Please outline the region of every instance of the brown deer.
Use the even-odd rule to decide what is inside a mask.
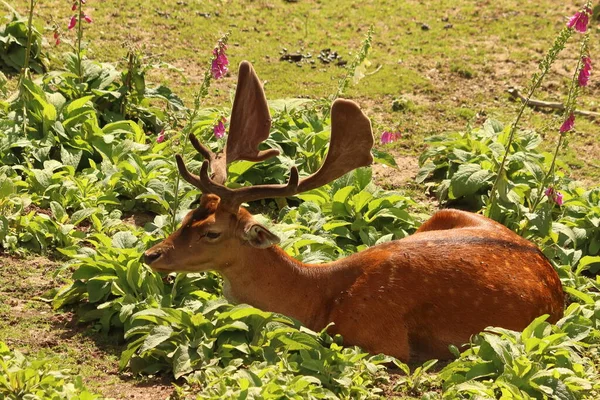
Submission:
[[[200,206],[187,214],[180,228],[166,239],[145,252],[145,260],[154,270],[164,272],[193,272],[214,270],[223,274],[225,294],[229,299],[293,317],[315,331],[334,321],[331,331],[342,334],[347,344],[357,345],[372,353],[385,353],[405,361],[451,357],[448,346],[465,344],[475,334],[490,326],[521,330],[539,315],[550,314],[550,321],[557,321],[563,313],[564,294],[557,274],[548,260],[537,247],[500,224],[482,216],[457,210],[440,210],[411,236],[375,246],[338,261],[317,265],[304,264],[290,257],[278,246],[279,238],[256,221],[240,204],[260,199],[289,196],[321,186],[358,167],[371,164],[373,139],[370,122],[354,102],[338,99],[331,107],[331,137],[329,150],[322,167],[313,175],[300,179],[294,166],[287,185],[264,185],[231,189],[225,186],[228,163],[237,160],[261,161],[278,154],[277,150],[258,151],[258,145],[269,136],[270,117],[265,96],[259,80],[250,64],[244,61],[240,66],[238,84],[232,111],[228,141],[223,153],[216,155],[190,135],[191,143],[205,159],[198,176],[188,171],[181,156],[175,156],[182,178],[202,191]]]

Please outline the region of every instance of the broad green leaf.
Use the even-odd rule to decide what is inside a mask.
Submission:
[[[85,219],[96,213],[100,212],[100,209],[94,207],[92,208],[87,208],[80,210],[77,211],[72,214],[70,219],[70,223],[74,225],[77,225]]]
[[[138,241],[138,238],[134,234],[129,231],[122,231],[115,234],[112,239],[112,244],[115,248],[122,249],[134,248]]]
[[[476,193],[481,189],[487,187],[489,182],[493,175],[490,171],[482,170],[480,165],[476,164],[462,164],[458,169],[458,170],[451,179],[450,188],[453,198],[459,199],[458,198]]]
[[[140,354],[145,352],[156,347],[162,343],[170,338],[173,333],[173,330],[170,326],[160,325],[154,327],[150,333],[146,338],[140,348],[139,352]]]

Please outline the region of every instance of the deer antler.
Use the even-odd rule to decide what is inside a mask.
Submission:
[[[297,167],[292,167],[287,185],[262,185],[230,189],[223,185],[227,177],[226,165],[235,160],[261,161],[280,154],[274,149],[259,152],[258,147],[261,142],[268,138],[271,122],[266,99],[259,80],[250,63],[245,61],[240,64],[237,90],[232,111],[229,135],[224,153],[216,155],[197,140],[194,135],[190,134],[190,142],[204,158],[199,177],[188,171],[181,156],[177,154],[176,159],[179,171],[182,177],[191,184],[197,187],[204,193],[212,193],[221,197],[221,204],[236,212],[242,203],[265,198],[290,196],[322,186],[359,167],[369,165],[374,161],[370,152],[374,141],[369,120],[355,103],[348,100],[338,99],[333,103],[331,112],[332,128],[329,151],[321,168],[315,173],[299,181]],[[209,177],[209,166],[213,172],[213,177]]]

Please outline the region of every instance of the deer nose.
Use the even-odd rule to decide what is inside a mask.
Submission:
[[[151,264],[159,258],[162,254],[163,253],[159,250],[148,250],[144,253],[143,258],[145,263],[149,265]]]

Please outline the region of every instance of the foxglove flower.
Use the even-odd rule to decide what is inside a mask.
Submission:
[[[560,128],[560,133],[563,134],[573,129],[574,125],[575,118],[573,113],[571,113],[569,117],[565,120]]]
[[[164,130],[165,129],[161,130],[157,137],[156,141],[157,143],[161,143],[164,142],[165,138],[165,134]]]
[[[384,144],[388,144],[400,139],[401,135],[400,133],[396,132],[392,132],[384,131],[381,137],[381,143]]]
[[[544,191],[544,194],[548,197],[550,201],[558,205],[558,206],[562,206],[564,201],[563,198],[563,194],[556,190],[551,186]]]
[[[556,194],[554,199],[555,203],[559,206],[562,206],[563,204],[563,194],[557,191],[555,192]]]
[[[213,127],[214,136],[220,139],[224,137],[225,131],[225,121],[226,121],[225,117],[222,117],[217,124]]]
[[[73,4],[71,10],[74,11],[76,10],[78,6],[76,2],[74,3]]]
[[[591,9],[587,8],[579,12],[578,12],[570,18],[567,24],[567,27],[574,28],[577,32],[584,33],[586,32],[589,19],[589,14],[591,14]]]
[[[214,79],[219,79],[227,73],[229,61],[225,53],[227,47],[223,42],[219,42],[213,51],[213,58],[211,66],[211,72]]]
[[[92,18],[89,16],[84,14],[83,17],[86,22],[90,23],[92,22]]]
[[[74,28],[75,27],[77,23],[77,19],[76,16],[72,16],[68,25],[68,29],[70,30]]]
[[[578,78],[578,82],[581,87],[587,86],[591,72],[592,67],[591,66],[591,58],[588,56],[584,56],[582,59],[583,66],[580,71],[579,74]]]

